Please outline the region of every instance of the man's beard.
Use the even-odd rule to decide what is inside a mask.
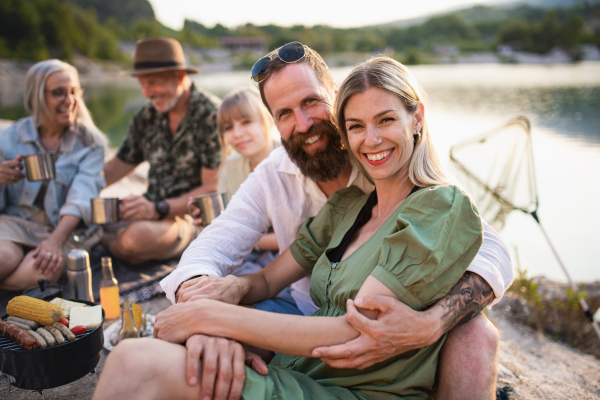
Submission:
[[[307,132],[293,134],[289,141],[281,140],[283,146],[286,150],[290,158],[298,167],[303,174],[310,179],[316,182],[325,182],[330,181],[338,177],[346,167],[348,163],[348,155],[342,144],[341,137],[334,124],[330,121],[314,122]],[[327,144],[324,149],[312,154],[307,153],[303,148],[307,139],[316,135],[322,135],[327,137]]]
[[[171,111],[175,106],[181,96],[182,95],[175,95],[170,99],[165,102],[165,106],[163,110],[162,110],[159,112],[165,113]],[[152,101],[153,99],[151,96],[150,100]]]

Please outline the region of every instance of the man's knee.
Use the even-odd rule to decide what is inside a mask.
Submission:
[[[147,223],[141,222],[134,222],[126,228],[120,233],[118,235],[111,250],[118,257],[126,259],[138,257],[142,253],[148,239],[151,235],[151,231]]]
[[[497,374],[497,357],[499,342],[499,335],[497,330],[484,316],[480,315],[467,323],[453,329],[449,332],[441,352],[438,367],[438,375],[439,393],[437,399],[490,399],[494,397]]]
[[[479,315],[466,323],[453,329],[448,332],[447,340],[443,347],[449,345],[452,347],[463,347],[471,352],[480,350],[485,353],[489,352],[496,353],[499,345],[499,335],[498,331],[490,321],[484,315]]]
[[[135,376],[139,379],[139,374],[148,371],[150,366],[154,365],[154,362],[146,362],[152,360],[146,360],[149,356],[147,344],[148,341],[154,339],[139,339],[137,340],[125,340],[119,343],[111,352],[107,360],[107,365],[109,365],[111,372],[114,373],[124,374],[128,376]]]

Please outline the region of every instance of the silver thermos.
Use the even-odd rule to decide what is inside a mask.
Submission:
[[[73,249],[68,253],[67,268],[67,274],[70,286],[72,299],[87,300],[85,301],[94,302],[94,298],[92,288],[92,276],[88,252],[82,249]]]

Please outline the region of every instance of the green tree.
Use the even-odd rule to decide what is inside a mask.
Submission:
[[[558,37],[559,43],[566,48],[573,48],[580,44],[582,38],[584,33],[584,25],[585,21],[581,16],[577,15],[571,15],[565,22],[561,27]]]
[[[0,48],[2,56],[20,59],[41,60],[48,57],[47,44],[40,28],[41,22],[40,14],[32,2],[19,0],[4,0],[0,2],[0,36],[3,44]]]

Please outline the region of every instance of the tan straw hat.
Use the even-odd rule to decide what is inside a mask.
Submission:
[[[137,41],[135,49],[133,70],[129,71],[131,75],[136,76],[149,74],[166,71],[183,70],[190,74],[199,72],[199,68],[187,67],[185,64],[185,59],[181,45],[177,40],[169,38],[152,38]]]

